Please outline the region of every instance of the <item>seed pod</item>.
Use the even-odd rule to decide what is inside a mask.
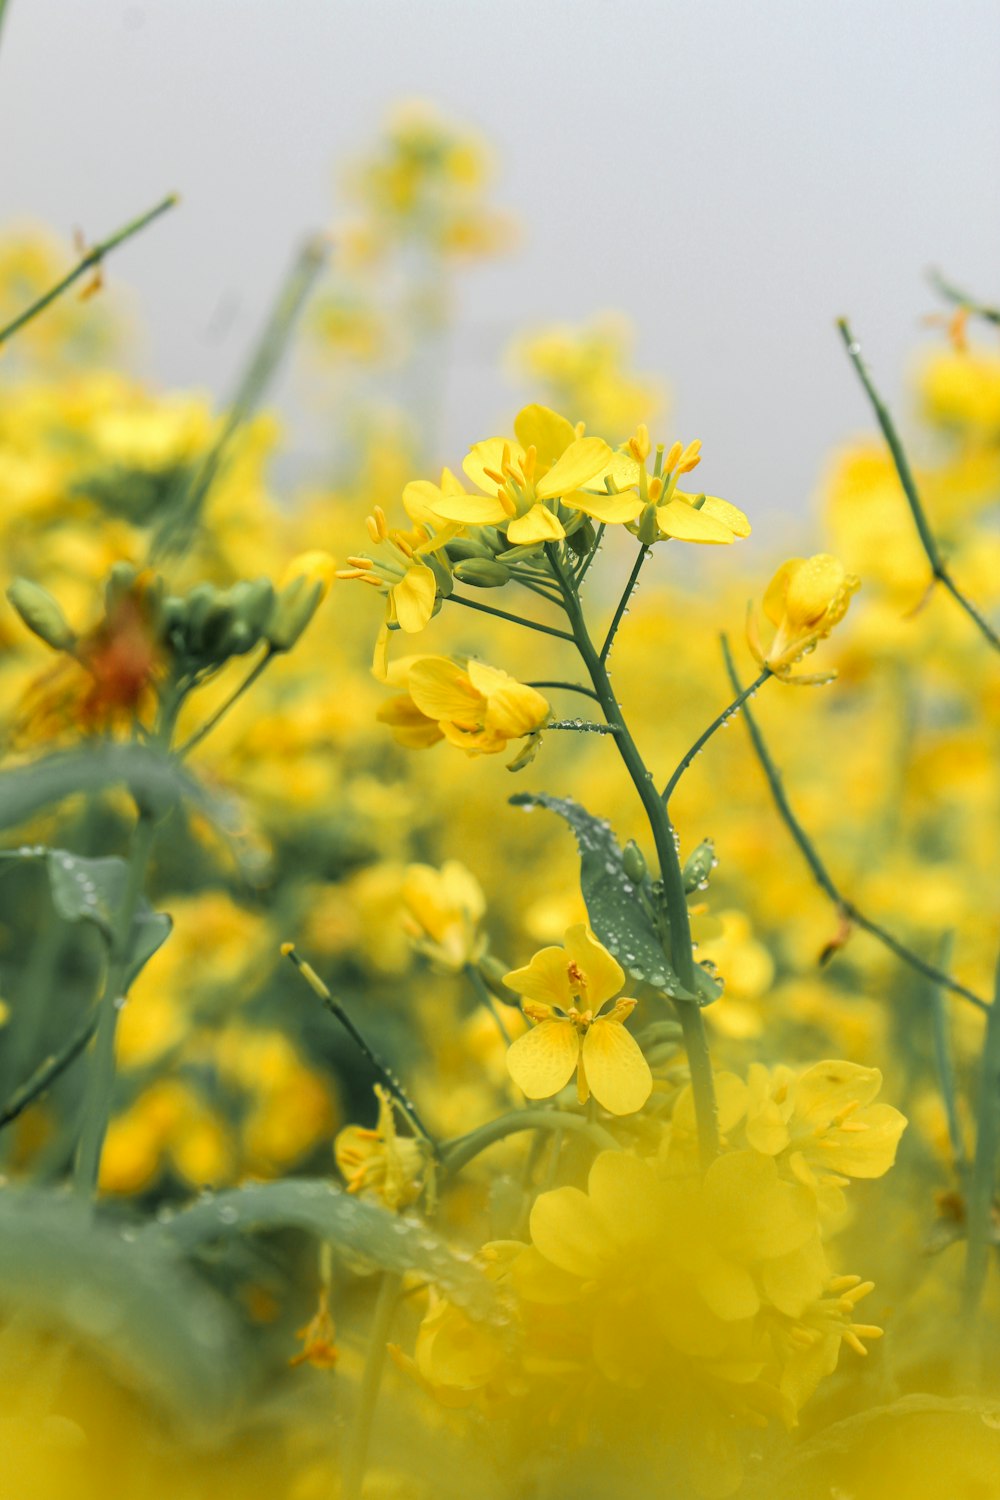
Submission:
[[[647,865],[641,850],[634,840],[629,840],[623,851],[623,864],[625,873],[630,881],[639,884],[644,880],[647,874]]]
[[[27,628],[55,651],[71,651],[75,645],[77,637],[67,621],[57,600],[43,587],[27,579],[17,578],[8,588],[7,597]]]
[[[474,558],[456,564],[454,574],[460,581],[478,588],[489,588],[502,587],[510,580],[511,574],[509,569],[502,563],[495,559]]]
[[[683,871],[685,892],[689,894],[694,891],[706,889],[712,870],[719,864],[714,849],[714,841],[710,838],[706,838],[694,850],[685,864]]]

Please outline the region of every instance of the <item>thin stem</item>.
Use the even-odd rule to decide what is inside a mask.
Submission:
[[[540,681],[533,681],[524,685],[539,689],[562,689],[583,695],[596,702],[600,701],[596,693],[591,689],[579,684],[558,680],[544,680]]]
[[[97,1030],[98,1016],[96,1012],[88,1018],[60,1051],[46,1058],[35,1070],[22,1086],[14,1091],[0,1111],[0,1129],[11,1123],[50,1088],[55,1081],[72,1065],[85,1049]]]
[[[998,960],[993,1004],[989,1006],[982,1057],[977,1117],[976,1145],[967,1208],[968,1236],[963,1304],[966,1317],[973,1318],[977,1310],[988,1270],[990,1248],[993,1243],[993,1209],[997,1171],[997,1154],[1000,1147],[1000,960]]]
[[[670,817],[621,712],[607,670],[605,660],[598,652],[590,636],[573,579],[564,572],[557,547],[548,551],[554,572],[561,579],[564,595],[564,606],[573,629],[574,638],[609,724],[617,726],[614,742],[646,812],[657,853],[670,927],[671,962],[683,986],[693,996],[695,984],[694,960],[683,875]],[[704,1025],[699,1006],[694,1001],[678,1002],[693,1089],[701,1157],[706,1166],[714,1159],[719,1149],[718,1119],[713,1076]]]
[[[165,555],[182,551],[199,519],[205,498],[229,453],[233,439],[252,414],[284,355],[294,326],[319,272],[326,262],[328,247],[320,237],[313,237],[301,248],[283,285],[215,441],[204,456],[190,479],[184,481],[181,493],[173,497],[163,525],[152,541],[151,557],[154,561]]]
[[[742,706],[772,675],[770,668],[765,667],[753,683],[741,692],[726,709],[722,711],[693,744],[678,765],[661,793],[662,801],[667,804],[680,779],[707,742]]]
[[[600,663],[605,663],[612,647],[618,628],[626,610],[643,565],[651,549],[646,544],[641,545],[631,572],[617,606],[599,655]]]
[[[0,31],[1,33],[5,17],[8,0],[0,0]]]
[[[118,1016],[127,996],[126,977],[132,926],[142,892],[155,830],[154,818],[148,808],[140,807],[128,861],[125,887],[113,931],[105,983],[97,1014],[95,1044],[84,1091],[81,1132],[74,1172],[74,1188],[79,1195],[89,1200],[96,1194],[102,1149],[110,1118],[115,1072],[115,1040]]]
[[[958,1107],[958,1094],[947,1014],[941,985],[935,983],[929,986],[928,995],[931,1012],[933,1044],[941,1094],[945,1109],[949,1136],[956,1173],[961,1181],[966,1177],[968,1166]],[[942,967],[950,963],[954,933],[948,933],[942,941],[940,954]]]
[[[468,608],[500,618],[516,625],[565,640],[572,641],[574,636],[565,631],[536,622],[453,593],[448,598],[448,602],[456,603]]]
[[[919,495],[915,480],[903,447],[888,410],[876,391],[867,368],[861,357],[860,345],[854,338],[846,319],[839,319],[837,325],[851,360],[868,397],[889,449],[922,546],[930,564],[934,580],[941,583],[968,615],[991,646],[1000,652],[1000,637],[976,607],[959,589],[942,557]]]
[[[465,974],[479,1001],[490,1014],[505,1045],[510,1046],[512,1039],[503,1020],[497,1003],[474,964],[468,964],[465,968]]]
[[[439,1145],[424,1124],[416,1108],[399,1079],[374,1051],[364,1036],[309,963],[299,957],[292,943],[282,945],[282,955],[288,957],[306,982],[328,1010],[340,1023],[378,1074],[388,1090],[398,1102],[415,1133],[437,1158],[440,1153]]]
[[[575,576],[575,583],[578,590],[582,584],[599,551],[606,528],[606,523],[601,522],[597,527],[594,545],[584,558]]]
[[[178,758],[183,758],[204,740],[239,700],[256,682],[270,663],[279,653],[270,647],[264,655],[224,702],[210,717],[177,751]]]
[[[398,1273],[384,1272],[380,1285],[371,1326],[369,1330],[367,1352],[356,1411],[350,1433],[350,1445],[346,1460],[340,1500],[360,1500],[367,1462],[374,1416],[385,1365],[390,1331],[403,1280]]]
[[[103,257],[143,229],[168,210],[176,205],[179,200],[175,194],[170,194],[150,210],[136,218],[88,251],[71,271],[26,309],[0,330],[0,346],[45,309],[90,269],[99,265]],[[3,9],[0,3],[0,24],[3,19]]]
[[[528,1130],[561,1132],[567,1130],[584,1135],[598,1148],[604,1150],[620,1150],[619,1142],[603,1127],[588,1120],[584,1116],[558,1109],[528,1109],[515,1110],[490,1121],[464,1136],[447,1143],[442,1147],[442,1170],[448,1175],[455,1175],[483,1151],[508,1136]]]
[[[937,271],[931,271],[929,279],[941,296],[971,314],[996,326],[1000,326],[1000,308],[984,304],[963,291]]]
[[[819,886],[836,906],[842,916],[874,937],[917,972],[963,998],[981,1010],[989,1009],[988,1003],[973,991],[907,947],[888,930],[869,918],[839,890],[808,835],[789,804],[780,773],[772,760],[759,728],[749,708],[745,706],[743,716],[752,744],[765,775],[777,810]],[[741,690],[727,637],[723,635],[721,639],[728,674],[735,690]]]

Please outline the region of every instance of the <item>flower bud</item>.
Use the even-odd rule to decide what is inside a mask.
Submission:
[[[269,624],[265,633],[272,650],[282,652],[290,650],[298,640],[313,617],[326,592],[325,586],[319,580],[311,582],[301,574],[285,587],[278,596]]]
[[[641,850],[634,840],[629,840],[623,851],[623,865],[625,873],[629,880],[637,884],[641,883],[647,875],[647,865]]]
[[[579,557],[587,557],[592,550],[596,541],[596,532],[592,522],[589,518],[585,518],[582,524],[571,532],[567,539],[570,547]]]
[[[690,855],[684,866],[683,873],[685,892],[689,893],[707,888],[709,878],[713,869],[717,866],[718,860],[714,850],[714,841],[710,838],[705,838]]]
[[[67,621],[57,600],[43,587],[27,579],[17,578],[8,588],[7,597],[27,628],[56,651],[71,651],[75,645],[77,637]]]
[[[452,564],[475,558],[492,558],[493,553],[485,544],[477,539],[469,537],[461,537],[455,539],[447,544],[445,551]]]
[[[473,558],[456,564],[454,570],[455,577],[462,582],[478,588],[492,588],[504,586],[511,578],[510,570],[502,563],[495,559]]]
[[[229,591],[229,598],[234,616],[250,633],[254,642],[258,640],[268,624],[275,606],[276,593],[271,580],[262,577],[255,580],[238,582]]]

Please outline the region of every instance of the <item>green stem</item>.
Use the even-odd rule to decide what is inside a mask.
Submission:
[[[448,601],[504,620],[510,623],[568,641],[574,639],[569,633],[516,615],[453,593],[448,597]]]
[[[564,572],[556,547],[549,552],[553,570],[563,583],[564,603],[577,646],[609,724],[618,727],[613,739],[646,812],[657,854],[669,922],[672,964],[687,992],[695,993],[694,959],[683,874],[673,827],[665,806],[626,723],[609,678],[604,658],[599,654],[591,638],[574,583]],[[708,1165],[719,1152],[718,1118],[713,1075],[703,1020],[698,1006],[694,1001],[678,1003],[691,1074],[702,1162]],[[631,583],[638,576],[634,567]]]
[[[497,1003],[475,965],[469,963],[465,968],[465,974],[479,1001],[492,1017],[504,1043],[509,1046],[512,1040],[500,1013]]]
[[[934,983],[929,986],[928,995],[931,1012],[934,1053],[942,1098],[945,1108],[949,1135],[956,1175],[964,1182],[968,1168],[958,1106],[958,1095],[947,1014],[941,985]],[[954,934],[948,932],[941,943],[941,966],[950,963]]]
[[[784,789],[781,776],[772,759],[751,710],[745,705],[743,716],[754,750],[767,780],[776,809],[800,851],[816,882],[835,905],[843,917],[875,938],[898,957],[926,978],[960,996],[979,1009],[989,1010],[988,1002],[953,977],[911,950],[885,928],[868,917],[839,890],[816,849],[791,807]],[[721,642],[728,674],[734,690],[742,691],[727,637],[723,634]]]
[[[667,804],[679,781],[693,760],[716,731],[729,721],[747,700],[755,695],[758,690],[772,675],[770,668],[765,667],[753,683],[747,688],[741,691],[729,706],[719,714],[716,718],[692,745],[680,762],[661,793],[662,801]]]
[[[600,701],[594,691],[580,684],[559,680],[543,680],[541,681],[533,681],[524,685],[537,689],[562,689],[583,695],[598,703]]]
[[[270,663],[279,652],[270,647],[264,655],[224,702],[210,717],[177,751],[178,758],[183,758],[204,740],[239,700],[256,682]]]
[[[340,1500],[360,1500],[368,1457],[374,1416],[385,1365],[390,1331],[403,1279],[398,1273],[384,1272],[379,1289],[372,1324],[369,1330],[367,1351],[358,1400],[350,1435],[350,1445],[346,1460]]]
[[[597,526],[594,545],[584,558],[575,576],[575,584],[578,591],[596,557],[601,545],[607,524],[602,522]]]
[[[984,321],[1000,326],[1000,309],[983,303],[964,292],[947,279],[938,270],[930,273],[930,282],[944,298]]]
[[[1000,1147],[1000,960],[998,960],[993,1003],[989,1006],[981,1064],[975,1151],[967,1207],[968,1236],[963,1305],[966,1316],[971,1320],[977,1312],[988,1270],[990,1249],[993,1244],[993,1213],[997,1171],[997,1154]]]
[[[604,1150],[620,1150],[619,1142],[605,1129],[582,1116],[554,1108],[542,1109],[527,1108],[510,1112],[487,1123],[473,1131],[442,1146],[442,1169],[448,1175],[455,1175],[484,1150],[510,1135],[529,1130],[570,1131],[586,1136],[598,1148]]]
[[[934,580],[942,584],[971,619],[991,646],[1000,652],[1000,637],[975,606],[959,589],[942,557],[928,520],[905,452],[888,410],[877,393],[861,354],[860,346],[854,338],[846,319],[839,319],[837,325],[851,360],[868,397],[889,449],[922,546],[929,562]]]
[[[0,1130],[11,1123],[44,1093],[73,1063],[85,1049],[97,1029],[98,1017],[96,1013],[88,1017],[62,1050],[44,1060],[35,1070],[24,1084],[14,1091],[0,1111]]]
[[[143,229],[178,202],[177,196],[171,193],[153,208],[135,219],[88,251],[71,271],[14,319],[0,330],[0,346],[44,310],[90,269],[99,265],[103,257]],[[0,24],[3,19],[3,10],[0,6]]]
[[[365,1037],[310,964],[300,958],[291,943],[282,947],[282,954],[289,958],[303,978],[325,1007],[340,1023],[378,1074],[385,1086],[397,1101],[417,1136],[422,1140],[436,1158],[440,1156],[440,1147],[425,1125],[401,1082],[372,1048]]]
[[[618,628],[623,617],[645,561],[651,549],[646,545],[641,545],[631,572],[617,606],[599,655],[599,662],[605,663],[612,647]]]
[[[131,930],[143,887],[155,830],[155,822],[148,808],[140,807],[128,861],[126,883],[113,931],[105,983],[97,1014],[95,1044],[84,1091],[81,1132],[74,1172],[74,1188],[80,1196],[90,1201],[96,1194],[102,1148],[110,1117],[115,1073],[115,1040],[118,1016],[127,996],[126,978]]]
[[[162,526],[154,537],[150,553],[152,561],[183,550],[199,520],[205,498],[228,455],[233,439],[252,414],[282,359],[295,324],[315,281],[327,258],[327,246],[321,238],[315,237],[307,241],[300,250],[283,285],[215,441],[204,456],[190,479],[184,481],[181,493],[172,497]]]

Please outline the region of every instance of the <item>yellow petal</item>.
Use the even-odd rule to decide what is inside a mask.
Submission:
[[[707,495],[701,507],[701,512],[710,514],[723,523],[738,538],[748,537],[751,533],[751,526],[747,517],[740,509],[723,499]],[[675,499],[681,493],[675,492]]]
[[[480,722],[483,700],[472,686],[466,673],[448,658],[430,656],[420,658],[410,670],[407,680],[408,691],[419,710],[436,721],[455,721],[472,725]]]
[[[791,577],[804,562],[802,558],[792,558],[780,566],[772,578],[764,595],[763,602],[764,613],[773,624],[780,625],[785,616],[785,601]]]
[[[532,1242],[544,1258],[561,1270],[584,1277],[598,1276],[604,1267],[603,1248],[607,1243],[597,1209],[584,1192],[577,1188],[568,1186],[542,1193],[535,1201],[530,1215],[530,1230]]]
[[[506,519],[508,514],[497,495],[484,496],[460,493],[451,495],[442,495],[433,502],[433,514],[440,519],[471,525],[495,525]]]
[[[564,936],[564,947],[566,960],[575,964],[586,981],[586,992],[580,1001],[583,1008],[589,1007],[596,1012],[602,1004],[616,994],[624,986],[625,975],[619,964],[584,923],[569,927]]]
[[[504,984],[525,998],[566,1008],[573,1002],[567,969],[567,958],[565,950],[560,946],[549,946],[536,953],[528,966],[507,973],[504,977]]]
[[[588,1178],[588,1194],[601,1215],[605,1234],[624,1246],[645,1242],[663,1242],[670,1232],[669,1222],[664,1222],[666,1216],[659,1182],[653,1170],[645,1160],[624,1151],[603,1151],[594,1159]]]
[[[553,498],[565,495],[583,486],[599,472],[606,468],[613,455],[609,445],[602,439],[595,437],[583,437],[572,442],[551,469],[541,478],[536,487],[539,498]]]
[[[514,423],[514,432],[523,449],[535,445],[538,463],[544,471],[550,469],[561,455],[576,439],[576,428],[564,417],[543,405],[533,404],[521,409]]]
[[[472,659],[468,665],[468,674],[473,687],[486,698],[485,726],[509,738],[520,737],[533,731],[549,718],[549,704],[538,691],[521,683],[502,670]]]
[[[545,542],[562,539],[565,535],[565,529],[557,517],[543,505],[535,503],[526,514],[511,521],[507,529],[507,539],[515,545],[527,545],[537,542]]]
[[[808,1153],[812,1161],[829,1170],[848,1177],[867,1179],[880,1177],[893,1166],[899,1141],[907,1124],[906,1117],[889,1104],[875,1103],[848,1115],[841,1127],[834,1126],[814,1143]]]
[[[513,1043],[507,1054],[507,1066],[511,1077],[529,1099],[548,1098],[558,1093],[566,1086],[576,1069],[580,1054],[579,1039],[573,1023],[567,1019],[543,1021]]]
[[[426,748],[438,742],[443,736],[436,722],[423,715],[407,695],[391,699],[377,710],[376,719],[391,728],[397,741],[408,748]]]
[[[598,1018],[591,1026],[583,1041],[581,1067],[585,1070],[587,1083],[596,1100],[612,1114],[623,1115],[637,1112],[646,1101],[652,1090],[652,1076],[647,1061],[635,1040],[623,1025],[608,1018]]]
[[[432,616],[436,597],[436,581],[431,569],[423,565],[409,566],[404,577],[391,589],[397,622],[402,630],[409,633],[417,633],[425,627]]]
[[[846,580],[846,572],[840,560],[831,554],[818,554],[802,562],[790,576],[785,599],[785,610],[791,626],[797,630],[807,629],[820,621],[843,588]]]
[[[642,500],[633,489],[613,494],[607,493],[603,495],[582,490],[578,490],[566,497],[566,503],[576,509],[604,523],[613,524],[625,523],[636,519],[644,508]]]
[[[844,1060],[825,1060],[806,1070],[795,1084],[793,1097],[795,1113],[817,1127],[826,1126],[840,1112],[850,1105],[868,1105],[878,1096],[882,1085],[882,1075],[879,1069],[867,1067]]]
[[[699,510],[675,496],[669,502],[657,508],[656,515],[660,529],[666,536],[683,541],[704,544],[724,544],[733,543],[734,534],[725,523],[703,510]]]
[[[508,443],[502,438],[491,438],[473,445],[463,462],[463,471],[470,480],[489,495],[495,496],[498,487],[496,479],[489,477],[486,470],[501,473],[504,450],[508,449],[509,457],[512,464],[519,467],[524,457],[524,452],[518,443]]]
[[[615,488],[619,490],[638,486],[641,466],[631,454],[626,451],[614,453],[606,466],[588,481],[588,490],[592,492],[607,493],[605,479],[609,477],[612,481]]]
[[[719,1156],[708,1169],[704,1182],[704,1203],[717,1245],[733,1258],[745,1261],[762,1260],[788,1253],[799,1248],[816,1233],[816,1202],[806,1187],[781,1180],[773,1159],[753,1151],[736,1151]]]
[[[760,1299],[753,1277],[747,1269],[714,1253],[709,1245],[704,1251],[697,1275],[698,1289],[709,1308],[723,1321],[729,1322],[752,1318],[760,1308]]]

